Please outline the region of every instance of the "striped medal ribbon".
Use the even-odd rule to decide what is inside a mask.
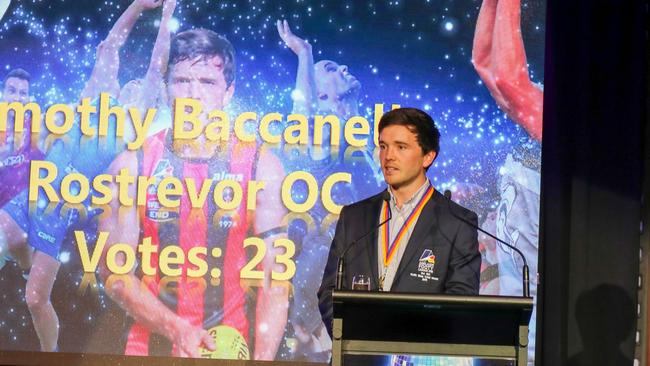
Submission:
[[[381,229],[382,246],[384,255],[383,259],[384,267],[384,273],[380,279],[380,288],[382,288],[386,270],[394,258],[403,238],[408,230],[416,221],[424,207],[434,193],[434,188],[430,185],[429,186],[415,207],[411,212],[400,229],[391,244],[390,241],[390,225],[383,225]],[[382,208],[380,222],[382,222],[388,218],[389,203],[385,201]]]

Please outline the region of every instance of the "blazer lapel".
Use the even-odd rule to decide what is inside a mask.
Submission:
[[[426,244],[424,240],[431,230],[433,228],[438,226],[438,217],[436,208],[436,204],[438,192],[435,190],[432,196],[427,203],[421,212],[400,262],[395,277],[391,286],[391,290],[393,290],[398,282],[401,276],[406,269],[411,259],[415,256],[419,256],[422,251],[422,247]]]
[[[378,199],[371,203],[370,213],[367,217],[366,224],[366,230],[370,230],[375,229],[372,234],[366,240],[367,251],[370,263],[370,267],[372,276],[371,283],[371,289],[378,289],[379,274],[378,276],[378,237],[380,229],[376,228],[379,223],[380,213],[384,200]]]

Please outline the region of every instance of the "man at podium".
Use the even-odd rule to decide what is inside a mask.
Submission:
[[[342,256],[345,263],[341,289],[351,289],[355,280],[355,288],[364,287],[368,290],[435,294],[440,293],[467,295],[478,295],[481,258],[479,253],[476,227],[477,215],[446,198],[434,188],[425,174],[438,155],[440,134],[432,118],[423,111],[413,108],[400,108],[386,113],[379,122],[379,140],[381,169],[388,188],[381,193],[343,208],[340,214],[318,295],[321,315],[331,337],[332,315],[332,294],[337,278],[339,260]]]

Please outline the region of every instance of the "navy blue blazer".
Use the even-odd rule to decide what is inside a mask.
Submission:
[[[477,295],[479,288],[481,258],[478,247],[477,230],[458,218],[458,216],[478,226],[477,214],[447,199],[436,190],[420,214],[399,265],[390,291],[415,293]],[[321,316],[331,335],[332,309],[332,291],[335,286],[338,258],[351,243],[370,231],[379,224],[379,215],[383,201],[381,193],[343,208],[340,214],[318,295]],[[353,245],[345,255],[345,272],[343,282],[343,289],[350,289],[353,275],[364,274],[371,277],[371,290],[377,290],[379,280],[377,243],[379,229]]]

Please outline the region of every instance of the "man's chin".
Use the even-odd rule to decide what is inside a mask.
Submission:
[[[394,177],[388,177],[384,176],[384,179],[387,185],[391,186],[393,188],[399,188],[399,187],[401,184],[401,182],[397,179]]]

